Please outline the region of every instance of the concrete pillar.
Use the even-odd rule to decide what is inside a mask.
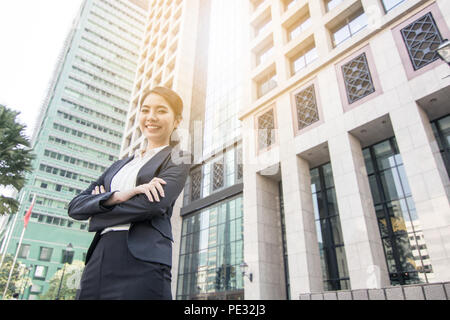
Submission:
[[[286,236],[289,267],[290,292],[292,299],[296,299],[303,293],[323,292],[323,283],[319,250],[314,218],[314,212],[310,183],[309,165],[307,161],[299,157],[293,155],[283,159],[281,163],[286,231]]]
[[[254,171],[246,170],[244,174],[244,260],[249,266],[247,272],[253,274],[253,280],[251,283],[247,277],[244,278],[244,291],[246,300],[267,300],[286,299],[283,262],[280,216],[278,192],[278,182],[269,179]]]
[[[381,288],[390,285],[387,267],[372,198],[360,142],[353,136],[347,133],[343,133],[329,140],[329,149],[339,211],[342,231],[343,235],[351,285],[351,289]]]
[[[172,267],[171,271],[172,275],[172,281],[171,285],[172,295],[173,300],[177,299],[176,298],[176,294],[178,278],[179,263],[180,257],[179,253],[180,251],[182,224],[183,219],[180,215],[180,210],[182,206],[183,201],[183,197],[184,191],[183,191],[175,203],[171,219],[172,230],[172,234],[174,241],[172,244]]]
[[[393,128],[406,173],[419,220],[421,225],[434,273],[433,282],[445,282],[450,280],[450,247],[449,243],[450,235],[450,210],[449,206],[450,182],[427,115],[415,102],[411,102],[392,111],[390,115]]]

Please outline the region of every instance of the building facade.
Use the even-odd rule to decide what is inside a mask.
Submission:
[[[239,1],[210,0],[163,1],[150,1],[144,40],[140,53],[140,59],[120,157],[130,156],[137,148],[144,148],[146,141],[139,129],[138,120],[140,100],[145,91],[157,85],[169,87],[179,93],[184,102],[183,121],[177,131],[182,149],[190,150],[194,156],[194,163],[184,191],[176,203],[171,221],[174,235],[172,271],[172,292],[175,299],[191,299],[243,297],[243,282],[238,266],[242,260],[242,168],[238,169],[236,160],[240,149],[240,125],[237,114],[242,105],[243,85],[242,61],[244,16]]]
[[[425,284],[450,281],[450,255],[448,243],[450,228],[449,196],[450,68],[436,56],[435,50],[450,34],[450,4],[444,0],[149,0],[146,12],[133,17],[142,23],[141,42],[128,41],[135,61],[114,46],[109,54],[82,26],[73,32],[70,41],[81,53],[68,50],[55,80],[42,113],[43,124],[33,140],[40,151],[30,183],[20,195],[23,199],[20,214],[29,206],[31,193],[36,192],[41,203],[36,205],[21,255],[30,254],[24,262],[34,265],[33,276],[56,272],[65,247],[69,241],[76,247],[74,259],[82,260],[92,236],[85,231],[87,224],[69,220],[63,206],[102,171],[95,172],[95,165],[108,166],[112,161],[129,156],[146,143],[138,122],[141,98],[148,88],[160,85],[174,89],[184,100],[183,121],[177,131],[181,148],[192,152],[194,161],[183,192],[175,204],[171,221],[173,232],[172,292],[174,299],[295,299],[307,295]],[[116,131],[121,134],[107,139],[107,132],[78,137],[57,132],[63,127],[84,135],[91,131],[78,128],[99,116],[104,129]],[[83,66],[95,66],[103,51],[104,73],[95,75],[96,87],[88,81],[85,91],[78,91],[80,82],[89,80],[75,72]],[[93,3],[111,3],[109,10],[117,10],[122,0],[90,0],[85,3],[78,27],[91,10],[96,17],[105,15]],[[109,83],[129,90],[129,104],[122,92],[102,90],[114,71],[117,76]],[[115,21],[130,32],[136,20],[126,22],[133,14],[114,14]],[[107,125],[101,111],[106,106],[112,123]],[[85,162],[87,170],[69,171]],[[74,151],[83,151],[87,159],[78,158]],[[107,58],[119,55],[130,63]],[[17,226],[13,240],[17,241],[21,226]],[[36,281],[35,290],[46,283]],[[87,111],[91,119],[80,117]],[[47,233],[52,240],[40,238]]]
[[[241,110],[243,154],[244,259],[253,275],[253,282],[245,278],[245,299],[298,299],[302,294],[321,293],[332,291],[384,288],[394,286],[445,282],[450,280],[449,238],[450,234],[449,181],[450,67],[438,58],[435,49],[449,36],[450,8],[448,1],[394,0],[252,0],[245,3],[249,28],[245,107]]]
[[[118,0],[86,0],[82,4],[60,56],[32,138],[32,147],[36,157],[32,164],[34,170],[26,176],[26,184],[19,194],[20,206],[18,213],[21,218],[30,206],[34,193],[36,201],[18,256],[19,261],[31,269],[32,286],[24,291],[24,299],[36,299],[47,290],[51,278],[56,271],[61,268],[67,245],[72,244],[74,250],[69,260],[83,260],[94,234],[87,232],[87,222],[74,220],[67,216],[67,206],[71,199],[85,189],[103,173],[114,161],[118,160],[125,122],[136,72],[139,52],[145,25],[145,2]],[[10,255],[15,253],[23,226],[23,219],[17,219],[7,251]]]

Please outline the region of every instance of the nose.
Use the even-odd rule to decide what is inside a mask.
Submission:
[[[153,121],[157,121],[157,114],[156,110],[152,108],[152,109],[149,110],[149,111],[146,115],[147,120]]]

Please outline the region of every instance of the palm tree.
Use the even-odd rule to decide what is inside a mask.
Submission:
[[[19,191],[24,186],[25,180],[25,172],[30,172],[32,168],[31,162],[34,157],[30,148],[30,143],[22,131],[27,127],[18,123],[16,119],[20,112],[14,111],[0,104],[0,186],[11,186],[15,188]],[[7,214],[11,214],[17,211],[19,203],[13,198],[0,195],[0,215]]]

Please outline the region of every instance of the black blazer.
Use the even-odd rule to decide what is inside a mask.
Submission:
[[[185,185],[191,164],[192,158],[190,154],[167,146],[154,155],[140,170],[137,175],[136,185],[149,183],[155,176],[165,180],[167,184],[163,185],[165,197],[160,197],[160,202],[150,202],[145,194],[139,194],[125,202],[112,206],[103,205],[115,191],[111,192],[111,181],[115,174],[126,164],[134,158],[134,155],[115,162],[94,182],[84,191],[78,195],[69,203],[68,212],[69,216],[77,220],[89,220],[89,232],[97,232],[87,253],[85,263],[87,264],[100,238],[100,233],[105,228],[121,224],[132,223],[128,232],[128,248],[134,257],[141,260],[160,263],[172,266],[172,245],[173,239],[170,220],[174,204]],[[90,194],[95,187],[101,185],[105,187],[106,193],[95,195]]]

